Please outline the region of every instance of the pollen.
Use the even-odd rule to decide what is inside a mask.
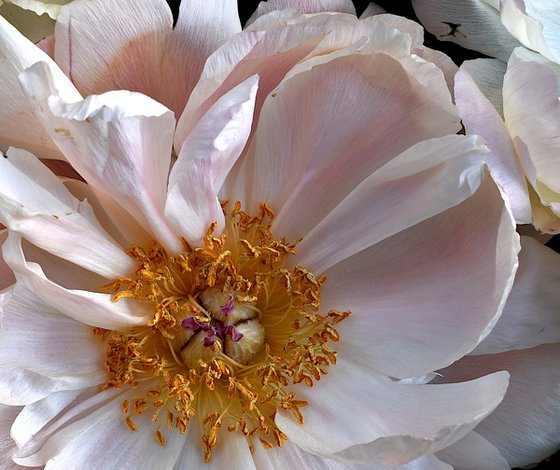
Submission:
[[[275,215],[267,204],[261,204],[257,215],[248,215],[237,202],[229,212],[225,201],[226,227],[222,234],[215,235],[216,224],[210,225],[202,247],[192,247],[184,240],[182,253],[170,255],[155,241],[151,247],[132,247],[126,251],[139,264],[136,272],[130,278],[119,278],[102,289],[113,293],[113,301],[130,298],[153,305],[153,315],[145,326],[119,331],[93,330],[107,345],[105,365],[109,376],[102,389],[132,387],[136,395],[120,404],[125,424],[133,432],[137,431],[136,417],[148,412],[154,425],[154,437],[160,445],[165,446],[167,432],[185,433],[195,419],[203,428],[201,444],[206,463],[225,432],[243,433],[252,449],[258,440],[264,448],[281,447],[287,438],[274,423],[277,410],[290,412],[299,423],[303,423],[306,401],[297,399],[297,385],[311,387],[336,363],[336,353],[329,344],[340,340],[335,324],[348,317],[350,312],[331,311],[320,315],[320,290],[327,279],[289,261],[296,252],[296,243],[274,238],[270,228]]]

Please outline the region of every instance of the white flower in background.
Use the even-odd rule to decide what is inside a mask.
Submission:
[[[487,158],[494,177],[509,197],[518,223],[531,223],[539,230],[546,233],[560,233],[560,104],[558,97],[560,70],[537,54],[520,47],[513,53],[506,68],[501,62],[490,59],[481,59],[465,62],[456,76],[456,101],[467,132],[483,136],[491,152]]]
[[[124,58],[118,18],[129,17],[131,31],[150,29],[158,11],[156,1],[136,11],[136,2],[82,1],[62,8],[58,24],[71,25],[70,38],[55,38],[55,56],[81,93],[55,63],[5,22],[0,20],[0,52],[11,80],[1,91],[31,113],[60,152],[84,180],[60,180],[28,151],[11,147],[0,160],[0,215],[3,245],[0,345],[0,403],[0,430],[11,432],[15,445],[1,437],[3,464],[65,469],[77,465],[81,468],[190,468],[208,462],[208,468],[292,468],[298,464],[351,468],[360,462],[381,470],[385,465],[448,469],[445,459],[431,455],[466,437],[489,449],[485,439],[469,437],[471,430],[499,404],[506,390],[509,375],[502,371],[461,384],[423,384],[476,347],[497,322],[516,272],[518,241],[512,217],[481,159],[486,151],[476,137],[454,135],[461,127],[444,77],[452,68],[444,56],[421,47],[421,28],[406,20],[386,15],[360,21],[348,14],[303,15],[293,10],[263,15],[211,55],[193,92],[173,79],[150,89],[158,49],[141,64],[135,47],[127,65],[139,67],[123,78],[103,61],[103,52]],[[115,74],[104,84],[133,83],[147,71],[145,87],[165,97],[190,97],[177,127],[171,110],[143,94],[114,90],[86,97],[101,69]],[[35,127],[24,148],[48,148]],[[56,56],[56,47],[71,38],[71,61]],[[161,33],[182,43],[184,28]],[[202,24],[216,24],[208,19],[222,12],[209,8]],[[492,446],[486,456],[504,464]],[[97,43],[96,55],[83,56]],[[458,458],[451,446],[446,458]]]

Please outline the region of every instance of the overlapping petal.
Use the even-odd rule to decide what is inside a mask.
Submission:
[[[247,22],[246,26],[250,25],[258,18],[268,13],[275,11],[287,9],[297,9],[305,13],[336,12],[356,15],[356,11],[353,3],[349,0],[308,0],[304,1],[300,0],[269,0],[265,1],[261,1],[252,15]]]

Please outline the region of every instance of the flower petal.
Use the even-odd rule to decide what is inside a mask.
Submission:
[[[487,338],[474,350],[474,354],[489,354],[503,352],[515,349],[524,349],[548,343],[560,343],[560,299],[557,292],[560,281],[560,255],[532,238],[528,237],[521,237],[521,243],[522,249],[519,256],[519,267],[511,293],[506,303],[502,316]]]
[[[32,11],[38,16],[43,15],[45,12],[51,19],[56,19],[63,5],[71,2],[73,0],[50,0],[46,1],[36,0],[6,0],[7,2]]]
[[[0,350],[0,361],[3,365],[3,370],[0,380],[0,402],[11,405],[18,405],[31,403],[59,390],[70,390],[97,385],[103,382],[106,374],[102,365],[105,355],[103,342],[92,334],[91,328],[64,315],[45,303],[22,285],[18,284],[11,292],[2,299],[0,338],[2,346]]]
[[[455,79],[455,96],[466,131],[470,134],[477,134],[482,136],[492,152],[486,158],[493,177],[503,189],[509,199],[516,222],[520,224],[526,224],[531,222],[531,208],[526,181],[512,141],[507,129],[499,113],[484,95],[477,82],[471,74],[474,70],[477,78],[485,72],[498,73],[500,69],[492,69],[493,61],[481,59],[464,63]]]
[[[265,1],[261,1],[253,14],[246,23],[247,27],[258,18],[273,11],[288,9],[297,9],[306,14],[325,12],[332,12],[347,13],[356,16],[356,11],[353,3],[349,0],[269,0]]]
[[[145,325],[152,314],[148,306],[131,299],[121,299],[118,303],[113,302],[110,294],[74,289],[68,289],[51,281],[45,274],[39,264],[27,261],[21,245],[22,241],[19,235],[11,233],[2,248],[4,258],[9,266],[14,270],[17,280],[25,284],[29,290],[39,297],[45,302],[68,316],[91,326],[109,329],[117,329],[129,327],[136,325]]]
[[[71,195],[58,178],[53,174],[33,155],[23,150],[11,148],[0,162],[0,221],[12,230],[23,235],[32,243],[52,253],[108,278],[113,278],[129,274],[134,268],[134,262],[100,225],[87,201],[79,201]]]
[[[217,222],[217,233],[221,233],[224,227],[224,216],[218,197],[218,193],[229,171],[238,158],[245,145],[251,129],[258,80],[257,76],[253,76],[219,99],[202,118],[185,141],[178,158],[170,172],[168,196],[165,207],[165,217],[176,231],[181,233],[192,246],[200,245],[211,224]]]
[[[59,93],[60,86],[44,63],[38,63],[26,70],[20,77],[21,84],[36,113],[51,136],[63,151],[71,164],[90,184],[109,195],[135,217],[145,229],[152,232],[161,244],[173,251],[180,251],[180,244],[176,235],[172,233],[163,217],[163,211],[175,121],[171,112],[162,105],[143,95],[126,91],[115,91],[96,96],[91,96],[84,100],[69,102]]]
[[[360,184],[321,221],[315,225],[298,245],[297,262],[318,273],[324,272],[341,261],[395,234],[461,203],[477,190],[483,176],[483,158],[486,152],[479,139],[453,135],[422,142],[413,146],[383,166]],[[309,191],[318,190],[310,186]]]
[[[301,449],[291,442],[287,440],[281,448],[264,449],[261,445],[256,445],[254,449],[253,455],[256,465],[259,470],[291,470],[296,468],[310,470],[366,470],[409,470],[453,470],[449,465],[445,464],[432,455],[421,457],[405,465],[394,467],[395,466],[388,467],[384,465],[368,463],[367,467],[357,464],[342,463],[328,458],[323,458],[305,451]]]
[[[45,61],[56,73],[63,74],[49,57],[26,38],[3,18],[0,15],[0,101],[2,105],[2,111],[0,115],[0,151],[5,152],[11,146],[24,147],[45,158],[62,158],[60,152],[48,135],[42,128],[22,92],[17,80],[18,75],[31,65],[39,61]]]
[[[12,459],[12,454],[18,449],[10,435],[10,428],[14,420],[20,411],[21,407],[17,407],[2,405],[0,403],[0,467],[4,470],[21,470],[21,467],[15,464]]]
[[[560,359],[560,344],[538,346],[534,348],[487,355],[465,357],[448,368],[441,371],[440,381],[451,382],[462,381],[498,370],[507,370],[510,374],[510,384],[504,399],[498,408],[475,429],[480,434],[495,446],[512,467],[524,467],[542,460],[556,451],[558,447],[558,435],[560,435],[560,370],[558,366]]]
[[[139,430],[135,434],[126,426],[121,409],[121,400],[133,398],[138,389],[129,389],[124,390],[110,390],[96,394],[79,402],[75,406],[66,408],[65,412],[35,435],[33,439],[16,454],[15,461],[23,465],[46,465],[47,470],[65,470],[72,467],[76,462],[80,462],[80,469],[91,470],[103,468],[173,468],[185,443],[185,437],[177,432],[166,432],[166,446],[161,446],[154,437],[155,426],[149,412],[133,418]]]
[[[491,57],[495,57],[507,62],[512,50],[519,45],[518,41],[509,34],[500,21],[499,2],[495,0],[464,0],[460,2],[452,0],[411,0],[416,14],[425,28],[439,39],[456,43],[463,47],[481,52]]]
[[[397,234],[345,260],[325,272],[327,280],[322,289],[322,309],[351,310],[353,314],[337,328],[343,339],[337,347],[340,356],[396,378],[405,378],[421,376],[448,365],[470,351],[487,335],[498,320],[512,285],[517,265],[518,239],[513,221],[494,182],[487,175],[475,194],[457,206]]]
[[[0,296],[3,290],[15,283],[15,277],[12,270],[10,268],[6,263],[2,257],[0,257]],[[8,235],[8,231],[9,230],[5,229],[0,231],[0,244],[2,246]]]
[[[379,463],[387,465],[403,465],[420,456],[440,450],[458,440],[469,432],[501,402],[507,388],[508,374],[504,372],[494,374],[472,381],[459,384],[431,385],[412,385],[400,383],[377,375],[349,361],[341,360],[329,373],[328,379],[315,384],[312,389],[298,389],[298,398],[307,401],[309,405],[303,410],[304,423],[300,424],[284,411],[276,414],[276,423],[292,442],[312,453],[350,463]]]
[[[376,4],[377,3],[370,2],[366,9],[364,11],[360,16],[360,19],[364,19],[373,16],[380,14],[386,13],[386,10],[382,7]]]
[[[471,432],[457,442],[437,453],[437,457],[450,464],[457,470],[510,470],[511,467],[497,449],[483,437],[475,432]]]
[[[560,41],[557,34],[560,21],[560,11],[554,2],[535,0],[528,2],[524,0],[502,0],[500,11],[501,21],[511,34],[525,46],[538,52],[553,62],[560,63]]]
[[[239,182],[232,181],[228,193],[238,199],[255,203],[266,201],[277,214],[274,224],[274,232],[295,240],[303,236],[360,183],[378,168],[415,143],[424,139],[456,132],[459,122],[440,70],[424,61],[404,64],[385,54],[360,55],[354,54],[340,57],[301,72],[283,81],[265,101],[253,142],[242,159],[238,170]],[[439,96],[436,100],[434,88]]]

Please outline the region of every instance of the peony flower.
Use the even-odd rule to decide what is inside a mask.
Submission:
[[[487,160],[496,180],[504,189],[511,201],[517,223],[532,223],[539,230],[546,233],[558,233],[560,229],[560,163],[558,159],[558,143],[560,105],[558,101],[558,70],[540,56],[523,48],[517,48],[512,55],[506,68],[500,63],[487,58],[464,63],[456,78],[456,98],[467,133],[481,134],[492,151]]]
[[[446,368],[474,349],[497,322],[516,273],[518,241],[512,216],[483,162],[486,150],[477,137],[456,135],[461,125],[449,92],[449,60],[423,47],[420,27],[392,15],[359,20],[348,14],[303,15],[293,10],[262,15],[211,55],[176,124],[171,109],[136,91],[109,91],[87,96],[84,78],[68,74],[6,22],[0,19],[0,53],[13,80],[3,85],[6,96],[22,97],[45,133],[33,132],[27,145],[9,148],[0,160],[0,221],[8,228],[2,232],[0,355],[3,367],[0,391],[0,464],[52,468],[186,468],[208,462],[209,468],[281,468],[367,464],[371,467],[448,468],[444,461],[459,457],[461,438],[485,442],[470,431],[496,408],[505,394],[509,374],[499,371],[461,383],[430,384],[434,371]],[[43,149],[45,134],[82,179],[59,179],[26,149]],[[71,4],[60,12],[70,11],[77,45],[80,27],[95,32],[87,18],[92,11],[109,14],[102,1]],[[163,95],[185,97],[183,85],[168,81]],[[74,50],[71,70],[86,76],[85,61]],[[13,114],[14,126],[23,125],[29,114]],[[9,426],[13,444],[5,438]]]

